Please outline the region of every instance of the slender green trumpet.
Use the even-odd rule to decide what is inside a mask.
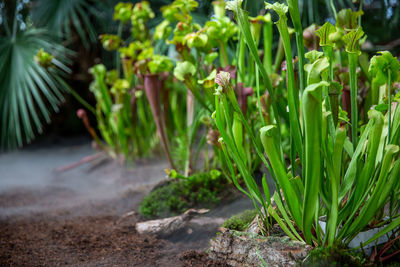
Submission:
[[[326,22],[321,28],[316,31],[316,35],[320,37],[320,45],[323,49],[324,55],[328,58],[329,62],[329,81],[332,86],[334,77],[333,66],[333,46],[334,46],[333,42],[329,40],[329,35],[334,32],[335,32],[335,28],[330,22]],[[330,94],[331,89],[327,89],[325,93],[325,103],[327,111],[332,113],[328,118],[328,121],[331,135],[332,137],[335,130],[335,122],[337,123],[338,117],[337,119],[338,111],[338,100],[334,98],[338,98],[338,95],[334,94]],[[331,103],[335,104],[332,107]]]
[[[272,107],[275,119],[277,124],[280,125],[279,115],[274,92],[271,81],[265,68],[259,57],[257,48],[254,40],[251,34],[248,16],[242,9],[241,6],[242,0],[235,0],[233,1],[226,2],[226,9],[233,11],[237,20],[239,29],[240,29],[242,36],[245,40],[251,54],[260,71],[264,84],[268,92],[272,98]]]
[[[301,200],[298,199],[294,189],[289,179],[283,158],[282,157],[280,151],[281,144],[280,143],[277,129],[275,125],[270,125],[263,127],[260,131],[260,137],[265,150],[268,156],[269,161],[280,186],[283,192],[285,199],[291,201],[287,201],[291,215],[292,215],[297,225],[301,227],[302,225],[302,209]]]
[[[358,130],[358,118],[357,97],[358,93],[357,84],[357,76],[356,69],[358,62],[358,57],[360,53],[359,44],[359,40],[364,34],[363,30],[359,27],[355,30],[351,31],[342,38],[346,44],[346,52],[348,53],[349,67],[350,88],[351,104],[351,134],[354,151],[357,146]]]
[[[278,46],[277,50],[273,67],[273,73],[278,73],[281,67],[281,64],[283,60],[284,56],[284,51],[282,37],[280,37],[278,42]]]
[[[305,136],[305,155],[303,167],[305,170],[305,177],[303,177],[304,185],[303,208],[303,218],[302,229],[307,243],[311,243],[313,223],[317,212],[317,205],[320,188],[322,159],[320,151],[321,145],[321,130],[322,108],[322,86],[329,86],[329,83],[322,81],[321,82],[308,85],[303,93],[302,100],[302,108],[304,120]]]
[[[304,66],[305,62],[303,36],[303,31],[298,4],[298,0],[287,0],[290,15],[294,26],[295,32],[297,49],[299,62],[299,76],[300,92],[303,92],[305,87],[305,77]]]
[[[290,129],[295,145],[295,149],[299,154],[300,159],[302,159],[303,148],[302,137],[300,126],[299,115],[298,90],[295,85],[294,70],[292,60],[292,54],[286,14],[288,10],[287,6],[283,4],[276,3],[272,4],[266,3],[265,4],[266,9],[271,9],[275,11],[279,16],[279,20],[275,24],[277,25],[278,29],[283,41],[287,67],[287,79],[288,99],[289,113],[290,125]],[[294,162],[292,162],[292,166],[294,166]]]
[[[346,129],[343,127],[337,127],[336,132],[334,143],[333,153],[331,157],[326,157],[325,160],[327,167],[327,175],[328,173],[331,189],[331,197],[330,208],[329,213],[327,219],[327,229],[326,234],[328,245],[331,246],[333,245],[335,240],[336,234],[339,211],[339,190],[341,173],[342,163],[342,157],[344,144],[346,137]]]
[[[272,49],[273,35],[273,31],[271,15],[269,13],[265,15],[265,20],[263,28],[263,36],[264,54],[263,63],[266,70],[268,74],[272,74]]]

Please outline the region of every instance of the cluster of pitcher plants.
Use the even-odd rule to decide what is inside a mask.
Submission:
[[[389,51],[383,51],[370,58],[360,49],[366,38],[361,26],[362,11],[342,10],[334,13],[335,26],[330,22],[303,30],[297,0],[287,0],[287,5],[282,3],[265,3],[266,12],[257,17],[249,17],[240,0],[226,2],[221,0],[213,1],[214,15],[203,25],[196,23],[191,13],[197,8],[198,2],[191,0],[176,0],[162,9],[163,21],[154,29],[148,29],[148,22],[155,16],[148,2],[117,4],[113,18],[121,23],[117,35],[105,34],[101,36],[102,45],[116,56],[114,69],[108,71],[103,64],[94,66],[91,71],[94,77],[92,89],[97,101],[95,112],[100,137],[88,126],[98,145],[114,155],[122,154],[129,159],[148,155],[160,143],[172,168],[187,175],[198,170],[220,169],[236,187],[250,198],[258,211],[264,234],[268,234],[271,226],[276,222],[290,238],[318,246],[348,245],[360,232],[373,228],[381,229],[361,246],[373,242],[383,235],[398,235],[400,223],[399,209],[400,205],[400,115],[398,87],[400,63]],[[264,165],[269,172],[262,179],[262,186],[257,185],[254,173]],[[276,191],[270,192],[266,176],[272,176]],[[274,47],[274,23],[279,33],[279,40],[276,51]],[[288,25],[290,16],[292,28]]]

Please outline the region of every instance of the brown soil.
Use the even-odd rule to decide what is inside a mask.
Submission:
[[[64,172],[56,172],[56,168],[77,161],[93,152],[88,145],[49,148],[29,149],[7,154],[0,155],[0,266],[159,266],[226,266],[220,263],[209,260],[205,253],[210,236],[215,235],[218,226],[208,227],[198,225],[198,229],[187,229],[166,240],[160,239],[155,236],[141,235],[136,232],[134,226],[141,218],[136,212],[141,199],[149,192],[153,185],[165,178],[164,170],[167,166],[164,161],[156,160],[137,163],[133,169],[126,169],[110,161],[87,164]]]
[[[139,219],[136,214],[126,217],[106,214],[112,214],[107,207],[99,214],[100,206],[92,206],[94,215],[74,216],[74,210],[54,210],[49,213],[32,213],[28,215],[15,215],[0,219],[0,266],[226,266],[221,263],[209,260],[204,250],[183,252],[186,248],[185,243],[175,243],[158,239],[154,236],[140,235],[135,231],[134,225]],[[29,200],[24,200],[24,194],[20,194],[18,203],[25,203]],[[16,198],[15,193],[12,198],[9,194],[11,202],[15,204]],[[4,207],[6,198],[2,197],[0,206]],[[86,213],[90,209],[86,207]]]

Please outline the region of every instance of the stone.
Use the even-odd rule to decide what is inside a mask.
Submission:
[[[254,233],[233,231],[228,229],[220,229],[223,231],[210,241],[209,257],[214,260],[220,260],[224,261],[230,266],[266,266],[294,266],[301,265],[301,262],[305,259],[312,247],[302,242],[292,240],[286,236],[261,236]]]

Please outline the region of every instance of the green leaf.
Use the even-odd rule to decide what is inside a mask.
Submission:
[[[117,4],[114,9],[114,14],[113,19],[115,20],[119,20],[123,23],[125,23],[129,21],[132,15],[132,10],[133,4],[131,3],[127,3],[121,2]]]
[[[271,164],[274,173],[283,192],[285,199],[289,200],[290,199],[287,203],[291,214],[296,222],[297,225],[301,227],[302,226],[301,215],[302,209],[301,202],[298,198],[292,185],[289,180],[287,173],[287,169],[281,157],[280,150],[281,145],[278,136],[278,128],[274,125],[268,125],[260,129],[260,137],[265,151]]]
[[[334,45],[332,41],[331,41],[329,37],[332,33],[336,32],[336,28],[328,21],[326,23],[317,30],[316,31],[316,35],[320,37],[320,43],[319,41],[320,46],[332,46]]]
[[[156,26],[154,34],[154,39],[157,40],[162,40],[160,39],[166,40],[172,31],[172,27],[168,26],[170,25],[170,22],[168,20],[164,20],[164,21],[160,23],[160,24]]]
[[[154,55],[148,63],[148,67],[150,71],[151,74],[157,74],[163,72],[168,72],[173,68],[173,64],[172,60],[168,57],[163,55]]]
[[[17,32],[14,42],[11,35],[0,36],[0,81],[0,118],[1,122],[0,143],[1,149],[11,149],[22,146],[26,142],[31,142],[34,138],[36,134],[42,132],[42,121],[50,122],[50,109],[57,111],[59,105],[63,99],[63,93],[69,90],[62,81],[61,75],[65,74],[64,70],[56,68],[62,64],[67,72],[71,70],[65,65],[69,62],[66,57],[72,53],[60,45],[55,44],[48,36],[43,29],[29,29],[23,32]],[[51,51],[51,56],[43,51]],[[44,69],[38,62],[46,66]],[[57,65],[53,63],[58,59]],[[43,48],[42,52],[37,53]]]
[[[209,65],[212,65],[214,60],[218,57],[218,53],[217,52],[214,52],[207,54],[204,59],[204,62]]]
[[[355,53],[359,54],[361,53],[360,48],[359,41],[362,36],[363,38],[364,33],[360,26],[355,30],[351,30],[349,33],[344,36],[343,35],[343,39],[346,44],[346,52],[351,53]]]
[[[307,84],[309,85],[320,82],[321,80],[322,73],[328,70],[329,66],[329,61],[327,57],[317,58],[312,64],[305,64],[304,68],[307,73],[308,73],[307,78]],[[305,54],[308,55],[308,54],[309,53]]]
[[[50,1],[44,0],[37,0],[33,6],[32,13],[32,18],[36,25],[47,29],[51,32],[66,39],[70,39],[74,30],[77,32],[85,47],[89,48],[90,43],[96,43],[98,34],[93,22],[94,18],[89,15],[97,10],[90,0],[70,0],[66,1],[62,0],[54,0]]]
[[[322,81],[307,86],[302,97],[302,107],[304,119],[304,123],[305,141],[304,145],[305,149],[305,164],[303,165],[305,177],[303,177],[304,181],[303,212],[303,221],[302,228],[307,243],[311,244],[313,223],[317,212],[318,196],[320,192],[321,182],[321,165],[322,161],[321,150],[321,136],[322,100],[322,86],[329,86],[329,83]]]
[[[224,7],[228,10],[230,10],[236,13],[237,12],[240,7],[241,9],[241,7],[243,0],[232,0],[234,1],[230,1],[226,2],[226,7]]]
[[[373,56],[370,61],[370,64],[368,72],[374,77],[373,82],[380,86],[388,82],[389,70],[392,78],[391,81],[396,81],[397,79],[400,68],[400,62],[388,51],[380,51],[378,56]]]
[[[174,70],[174,75],[178,80],[183,81],[185,80],[185,76],[189,75],[190,76],[194,76],[196,72],[196,67],[191,63],[187,61],[183,61],[185,62],[178,62]]]
[[[287,19],[286,15],[287,11],[288,13],[289,7],[283,3],[280,3],[276,2],[272,4],[271,3],[265,2],[265,8],[268,9],[274,10],[279,16],[279,18],[285,20]]]
[[[336,24],[336,26],[342,29],[355,29],[359,26],[357,21],[359,16],[363,15],[364,14],[362,10],[354,11],[353,11],[350,9],[342,9],[338,14]]]
[[[312,50],[306,53],[305,54],[305,58],[307,58],[310,62],[312,64],[318,59],[322,57],[323,56],[323,52],[321,52],[316,50]]]
[[[381,112],[386,112],[388,110],[389,106],[388,104],[382,103],[377,105],[376,105],[374,109]]]
[[[183,40],[183,44],[187,44],[189,48],[195,47],[196,48],[201,48],[206,46],[208,41],[208,36],[200,31],[199,31],[195,33],[191,33],[185,36]]]

